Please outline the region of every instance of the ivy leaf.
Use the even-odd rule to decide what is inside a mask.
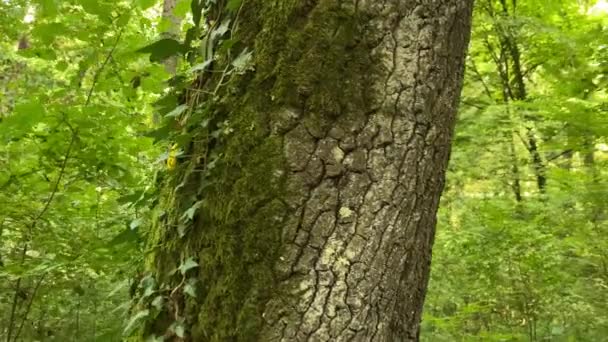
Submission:
[[[176,40],[168,38],[164,38],[135,51],[141,53],[150,53],[150,60],[154,62],[159,62],[169,57],[183,53],[185,50],[184,46]]]
[[[154,287],[156,286],[156,282],[155,278],[150,275],[146,275],[148,276],[143,277],[140,282],[140,286],[144,288]]]
[[[187,282],[184,287],[184,293],[185,293],[194,298],[196,298],[197,297],[196,292],[196,279],[190,278]]]
[[[204,70],[211,64],[213,60],[211,59],[209,59],[204,62],[196,65],[190,69],[190,72],[195,72]]]
[[[235,70],[237,73],[241,73],[245,71],[251,67],[251,63],[253,55],[253,52],[248,50],[246,47],[232,62],[233,67],[234,66]]]
[[[185,336],[185,327],[183,323],[184,322],[179,321],[177,322],[176,322],[172,325],[171,330],[180,338],[184,338]]]
[[[158,311],[162,310],[162,307],[164,302],[164,298],[161,296],[156,296],[152,302],[151,301],[151,305],[157,309]]]
[[[188,218],[189,220],[193,220],[193,218],[196,212],[200,207],[202,205],[202,201],[197,201],[194,205],[184,212],[184,213],[181,218],[181,219]]]
[[[151,335],[146,340],[146,342],[163,342],[164,340],[165,339],[161,336]]]
[[[184,104],[180,105],[164,116],[167,117],[177,117],[183,113],[187,108],[188,110],[188,105]]]
[[[179,223],[178,226],[178,233],[180,238],[183,238],[185,236],[187,228],[189,228],[183,223]]]
[[[212,31],[211,36],[213,41],[227,33],[230,28],[231,19],[225,18],[227,19],[223,20],[219,27],[218,27]]]
[[[156,281],[153,277],[149,276],[144,277],[141,282],[141,287],[143,287],[144,291],[143,295],[141,297],[146,298],[150,296],[156,292]]]
[[[179,266],[179,270],[182,275],[185,275],[188,270],[195,268],[199,266],[197,262],[191,257],[190,258],[186,260],[183,264]]]

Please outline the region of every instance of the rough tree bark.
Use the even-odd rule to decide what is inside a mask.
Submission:
[[[153,249],[147,264],[157,283],[172,289],[163,311],[148,322],[144,334],[166,335],[173,321],[184,322],[188,341],[417,341],[431,258],[438,203],[443,187],[461,86],[465,52],[469,40],[472,0],[247,0],[238,13],[238,28],[233,34],[243,46],[253,49],[255,71],[235,78],[212,100],[195,102],[213,114],[210,125],[217,121],[231,132],[224,142],[201,139],[201,128],[192,132],[193,142],[185,147],[187,158],[167,177],[157,221],[148,239]],[[172,271],[191,258],[199,264],[184,276]],[[223,79],[201,82],[198,87],[211,93]],[[196,281],[196,299],[186,293],[184,285]],[[215,155],[213,170],[208,166]]]

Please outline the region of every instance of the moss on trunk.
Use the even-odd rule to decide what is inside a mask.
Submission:
[[[426,283],[435,212],[444,174],[462,71],[462,58],[468,35],[447,28],[453,26],[466,31],[470,14],[470,1],[438,0],[436,8],[418,1],[372,2],[329,0],[246,0],[239,11],[225,11],[222,0],[209,12],[216,23],[232,19],[231,48],[219,49],[212,69],[223,70],[245,47],[253,51],[253,70],[227,76],[220,72],[206,73],[196,81],[198,92],[190,92],[185,101],[193,108],[189,127],[180,141],[186,156],[164,179],[157,219],[148,239],[152,248],[146,262],[165,301],[160,310],[154,309],[143,334],[174,338],[176,320],[186,328],[186,341],[237,341],[350,338],[373,340],[395,336],[403,341],[416,334]],[[348,272],[381,280],[391,292],[410,291],[390,299],[404,302],[398,305],[377,302],[375,291],[349,289]],[[370,310],[383,309],[394,333],[378,322],[366,330],[358,321]],[[199,265],[182,273],[185,261],[194,261]],[[417,186],[429,185],[429,192],[418,194]],[[399,34],[410,40],[400,48]],[[376,175],[385,168],[388,179]],[[384,235],[395,240],[386,246]],[[196,299],[190,294],[195,283]],[[324,276],[329,264],[330,278]],[[410,270],[417,270],[413,279]]]
[[[193,341],[254,341],[261,330],[263,309],[277,281],[273,268],[281,252],[282,225],[288,211],[282,198],[286,191],[284,184],[285,164],[283,153],[283,134],[291,129],[296,120],[304,120],[318,130],[327,130],[336,117],[345,112],[365,113],[369,106],[367,95],[377,64],[372,60],[367,43],[371,37],[364,14],[340,5],[338,1],[326,1],[318,5],[296,0],[277,1],[246,1],[238,20],[238,29],[233,33],[241,48],[253,47],[255,71],[233,79],[221,91],[218,97],[204,100],[205,111],[224,120],[231,132],[221,146],[202,146],[196,141],[187,151],[193,156],[182,162],[176,170],[169,172],[158,211],[159,219],[152,229],[149,240],[154,252],[147,257],[148,269],[153,270],[159,283],[174,289],[183,281],[174,271],[185,259],[194,258],[200,266],[188,272],[187,277],[197,279],[197,299],[177,291],[156,320],[149,322],[146,334],[164,335],[177,314],[184,317]],[[201,156],[219,155],[213,168],[204,180],[195,173],[201,166]],[[186,227],[181,217],[197,201],[201,203],[192,221]],[[308,114],[296,118],[285,114],[284,107]],[[209,82],[202,90],[215,87],[217,83]],[[208,133],[191,132],[195,139]],[[216,59],[226,61],[229,57],[220,54]],[[180,237],[179,230],[186,230],[185,236]]]

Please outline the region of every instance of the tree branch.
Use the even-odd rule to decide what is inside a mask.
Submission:
[[[121,38],[123,31],[124,30],[120,30],[116,39],[113,46],[100,67],[95,73],[93,77],[93,81],[88,93],[87,96],[85,103],[85,107],[89,105],[94,90],[97,82],[101,73],[108,63],[112,57],[113,54]]]
[[[27,317],[31,309],[32,304],[39,288],[41,284],[47,273],[43,273],[40,278],[36,284],[30,296],[30,299],[27,306],[23,317],[18,329],[17,330],[13,340],[15,342],[17,342],[21,332],[24,325],[27,320]]]

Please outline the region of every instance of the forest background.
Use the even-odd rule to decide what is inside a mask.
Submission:
[[[422,340],[433,341],[603,341],[608,334],[608,184],[606,166],[608,159],[608,2],[581,0],[492,1],[480,0],[476,3],[473,32],[455,140],[440,211],[429,290],[424,312]],[[159,1],[15,0],[0,2],[0,339],[8,341],[117,341],[135,330],[143,317],[132,309],[130,290],[142,285],[134,281],[147,250],[144,243],[151,218],[149,209],[157,199],[157,180],[179,154],[165,139],[167,133],[158,124],[160,116],[179,116],[180,107],[167,109],[162,102],[171,76],[165,65],[149,61],[164,59],[163,52],[177,49],[168,40],[158,43],[158,35],[171,29],[172,21],[162,17]],[[179,0],[171,15],[184,18],[182,32],[188,31],[190,1]],[[179,63],[178,76],[188,81],[201,66]],[[234,67],[245,67],[248,55],[243,55]],[[215,134],[231,134],[224,129]]]

